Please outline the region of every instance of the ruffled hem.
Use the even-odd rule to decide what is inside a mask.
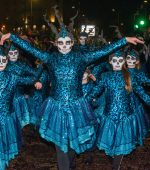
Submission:
[[[120,155],[127,155],[131,153],[135,148],[136,150],[136,146],[139,145],[143,146],[143,142],[142,144],[139,140],[139,142],[133,143],[123,144],[122,147],[124,148],[121,152],[120,149],[121,146],[115,148],[115,151],[114,151],[109,148],[108,148],[107,144],[103,143],[98,144],[97,146],[99,149],[100,150],[104,150],[106,154],[107,155],[111,156]]]
[[[16,112],[17,117],[22,128],[27,125],[30,124],[30,115],[29,106],[28,108],[27,100],[24,95],[20,95],[20,96],[15,97],[13,102],[14,110],[15,114]]]
[[[83,98],[81,98],[73,102],[68,104],[68,108],[71,108],[69,109],[67,111],[62,102],[55,101],[53,98],[49,97],[44,103],[41,111],[42,115],[39,132],[43,138],[54,143],[58,146],[59,146],[62,151],[67,152],[70,147],[78,153],[81,153],[88,149],[89,149],[94,145],[96,137],[96,125],[97,123],[94,116],[90,106],[89,105],[87,101]]]
[[[32,124],[36,126],[39,126],[40,118],[40,111],[43,101],[42,97],[40,95],[36,96],[37,95],[33,96],[35,95],[31,96],[30,95],[27,101],[29,109],[30,117],[30,124]]]
[[[148,121],[143,109],[140,105],[139,107],[142,112],[138,113],[135,113],[127,117],[121,118],[123,119],[117,122],[113,121],[108,115],[108,117],[104,115],[99,115],[99,129],[97,143],[97,147],[102,150],[105,150],[106,154],[111,156],[123,154],[128,154],[133,151],[136,147],[136,145],[143,145],[143,140],[146,136],[148,132],[149,126],[149,121]]]
[[[12,113],[11,115],[7,116],[4,120],[3,124],[0,125],[0,156],[1,160],[0,163],[0,167],[4,167],[3,168],[2,170],[6,169],[5,168],[8,164],[10,160],[15,158],[15,157],[19,152],[21,145],[21,128],[17,118],[16,113]]]
[[[69,148],[70,148],[76,151],[76,153],[80,154],[81,153],[93,147],[95,143],[96,137],[95,131],[94,127],[91,127],[88,131],[83,134],[83,133],[72,140],[69,140],[69,138],[62,138],[62,135],[60,134],[56,134],[56,132],[49,129],[48,131],[47,129],[47,131],[40,128],[39,132],[40,132],[41,137],[45,139],[50,142],[52,142],[56,145],[60,147],[60,149],[66,153],[68,152]]]

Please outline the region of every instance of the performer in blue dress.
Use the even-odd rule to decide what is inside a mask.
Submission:
[[[148,104],[150,104],[150,96],[145,93],[144,89],[142,89],[132,77],[124,67],[125,61],[125,54],[119,51],[111,55],[109,59],[111,64],[114,70],[103,74],[102,73],[101,79],[99,82],[97,87],[95,87],[92,94],[87,97],[90,99],[94,99],[98,94],[102,94],[104,92],[105,96],[104,100],[103,105],[99,106],[100,107],[94,111],[98,119],[99,123],[98,137],[97,141],[97,145],[100,150],[104,150],[106,154],[113,157],[113,170],[119,170],[123,155],[129,154],[132,150],[136,148],[136,145],[143,145],[143,140],[147,135],[149,123],[145,114],[142,104],[138,98],[140,97]]]
[[[82,86],[84,97],[88,96],[86,95],[89,94],[92,90],[93,88],[96,83],[96,78],[91,74],[90,70],[86,69],[83,75],[82,82]]]
[[[7,71],[11,73],[12,74],[20,76],[35,76],[38,80],[38,76],[42,73],[42,68],[41,66],[38,68],[37,69],[33,68],[30,66],[25,62],[21,60],[20,61],[19,50],[12,42],[10,45],[10,47],[8,53],[8,57],[9,61],[7,65]],[[20,86],[16,89],[15,94],[13,99],[13,103],[12,110],[16,112],[21,125],[23,127],[28,124],[29,124],[30,120],[30,114],[26,99],[24,95],[25,94],[24,87],[25,86]]]
[[[126,57],[126,65],[127,63],[128,70],[130,73],[138,83],[140,85],[150,85],[150,79],[146,73],[141,69],[140,65],[140,61],[138,52],[132,49],[133,50],[128,51]]]
[[[40,109],[42,105],[42,104],[47,97],[49,96],[50,90],[50,80],[49,76],[48,71],[45,66],[44,68],[43,66],[43,70],[39,77],[38,82],[34,84],[36,85],[31,87],[31,91],[28,96],[27,100],[27,104],[29,108],[30,116],[30,123],[36,126],[39,126],[40,120]],[[42,87],[39,87],[41,83]]]
[[[15,157],[18,153],[20,148],[21,142],[21,129],[17,114],[16,112],[12,112],[11,105],[13,101],[12,100],[16,90],[17,86],[20,85],[34,84],[35,79],[32,77],[25,77],[27,78],[20,77],[11,73],[7,71],[6,67],[8,62],[8,60],[5,53],[4,54],[3,49],[4,48],[0,47],[0,111],[1,109],[0,116],[0,170],[4,170],[6,166],[8,166],[9,161]]]
[[[86,67],[100,58],[125,45],[129,42],[135,44],[144,43],[136,38],[128,37],[124,38],[103,48],[96,51],[88,52],[75,52],[71,50],[74,43],[73,36],[66,30],[63,24],[61,30],[56,37],[56,44],[58,48],[59,52],[50,53],[42,52],[17,36],[12,34],[7,34],[2,36],[1,40],[1,44],[3,44],[3,41],[9,38],[14,43],[27,52],[38,58],[42,61],[47,64],[51,71],[51,77],[52,86],[50,95],[48,99],[43,103],[42,117],[39,131],[42,137],[48,141],[55,143],[57,151],[59,169],[62,170],[63,169],[68,170],[70,167],[70,148],[78,153],[81,153],[88,149],[92,147],[95,141],[96,133],[94,128],[96,123],[94,115],[88,102],[83,96],[82,87],[82,77]]]

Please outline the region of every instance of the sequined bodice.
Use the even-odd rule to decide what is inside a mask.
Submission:
[[[58,100],[69,100],[76,99],[79,97],[83,96],[82,87],[82,78],[86,65],[83,61],[81,56],[79,56],[75,55],[73,52],[65,56],[63,55],[56,56],[52,64],[51,63],[52,79],[52,91],[51,95],[54,96],[52,97]],[[83,66],[84,64],[84,68]]]
[[[126,90],[125,87],[125,83],[122,71],[115,71],[117,72],[112,72],[108,73],[106,78],[104,78],[104,82],[106,91],[106,98],[107,104],[106,109],[106,113],[112,114],[114,118],[114,115],[122,116],[126,114],[130,114],[130,101],[129,94]]]

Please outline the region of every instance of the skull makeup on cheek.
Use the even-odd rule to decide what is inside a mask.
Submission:
[[[126,63],[128,68],[135,68],[136,66],[139,62],[139,55],[137,51],[133,50],[132,50],[128,52],[126,58]]]
[[[58,38],[57,43],[57,47],[60,53],[65,54],[69,53],[71,50],[74,43],[73,42],[70,37],[66,36],[68,37],[63,37],[65,38],[62,37]]]
[[[125,53],[122,51],[118,51],[109,56],[109,62],[112,66],[113,70],[120,71],[118,70],[122,70],[122,68],[125,62]]]
[[[19,54],[18,50],[10,50],[8,53],[9,60],[13,62],[16,62],[18,59]]]
[[[127,66],[130,68],[135,68],[137,60],[136,61],[136,57],[129,55],[127,55],[126,60]]]
[[[18,60],[19,52],[20,51],[16,48],[17,47],[13,45],[15,44],[11,44],[10,47],[8,54],[8,57],[10,61],[15,62]]]
[[[112,63],[113,70],[122,70],[123,65],[125,62],[124,58],[122,57],[118,57],[114,56],[110,62],[111,65]]]
[[[0,71],[2,71],[6,68],[8,61],[6,56],[4,56],[0,55]]]

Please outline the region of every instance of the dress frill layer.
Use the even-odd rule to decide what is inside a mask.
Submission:
[[[149,124],[148,116],[146,115],[142,105],[138,102],[137,103],[135,98],[132,98],[131,103],[133,107],[133,112],[129,115],[124,115],[121,120],[116,121],[112,119],[109,115],[105,115],[104,112],[104,105],[103,105],[96,110],[95,111],[96,117],[98,118],[99,126],[97,136],[97,146],[100,150],[104,150],[106,154],[110,156],[119,155],[123,154],[124,155],[131,153],[136,147],[136,145],[143,145],[143,140],[146,136],[150,127]]]
[[[21,129],[20,124],[17,117],[15,112],[13,112],[13,113],[4,117],[0,124],[0,159],[0,170],[5,170],[5,167],[8,166],[10,160],[15,158],[15,157],[19,152],[21,145],[22,141],[21,140]]]
[[[40,114],[39,116],[41,105],[42,107],[43,99],[42,94],[39,92],[35,92],[31,95],[30,95],[27,101],[29,111],[30,123],[31,124],[36,125],[34,126],[39,126],[40,118]]]
[[[57,101],[50,97],[44,102],[44,103],[41,110],[41,120],[39,132],[43,138],[54,143],[58,146],[59,146],[62,151],[67,152],[68,152],[69,148],[71,148],[77,152],[78,153],[84,152],[85,150],[90,149],[94,145],[96,137],[96,127],[97,123],[95,117],[91,108],[89,104],[84,98],[80,98],[77,100],[69,102],[67,104],[63,101]]]
[[[15,95],[13,102],[13,105],[14,111],[16,114],[20,124],[22,128],[27,125],[30,124],[30,112],[27,100],[27,97],[25,95],[19,94],[21,95]]]

